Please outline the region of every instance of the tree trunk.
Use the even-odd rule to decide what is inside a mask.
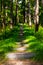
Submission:
[[[2,18],[3,16],[2,21],[2,26],[4,30],[5,26],[5,4],[3,0],[2,1],[2,10],[3,14]]]
[[[26,4],[27,6],[27,0],[25,0],[25,23],[27,23],[27,9]]]
[[[31,14],[30,5],[30,1],[29,3],[29,25],[31,28],[32,25],[31,18]]]
[[[1,1],[0,3],[0,14],[1,12]],[[1,20],[1,13],[0,15],[0,22]],[[0,26],[1,28],[1,23]]]
[[[15,10],[16,14],[16,17],[15,15],[16,20],[15,21],[15,25],[19,22],[18,11],[18,0],[16,0],[16,12]]]
[[[39,0],[36,0],[35,12],[34,20],[35,28],[35,32],[37,32],[39,27]]]
[[[31,14],[30,5],[30,1],[28,0],[27,3],[27,22],[31,28],[32,25],[31,18]]]
[[[1,23],[1,18],[2,6],[2,0],[0,2],[0,31],[2,26]]]
[[[10,17],[11,17],[10,26],[11,30],[13,27],[14,21],[13,10],[13,0],[10,0],[10,14],[11,12]]]
[[[41,1],[42,3],[43,6],[43,0]]]
[[[24,1],[24,10],[23,10],[24,22],[25,24],[25,0]]]

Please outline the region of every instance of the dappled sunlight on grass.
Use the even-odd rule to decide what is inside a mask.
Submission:
[[[19,36],[20,30],[20,25],[14,27],[13,30],[8,30],[10,31],[6,30],[6,35],[5,32],[1,34],[0,35],[0,52],[1,54],[5,53],[3,54],[10,52],[15,52],[16,51],[15,48],[18,48],[20,44],[19,44],[21,40],[25,46],[26,45],[27,45],[26,50],[28,52],[32,52],[36,53],[36,56],[33,58],[36,60],[43,60],[43,55],[42,57],[43,53],[43,29],[40,25],[39,30],[39,31],[35,33],[34,30],[34,26],[30,29],[28,25],[24,24],[23,27],[23,36],[21,37]],[[0,54],[0,56],[1,56],[1,55]]]
[[[39,61],[43,61],[43,29],[40,25],[39,30],[39,31],[35,33],[34,30],[34,28],[30,29],[29,28],[28,26],[24,26],[24,36],[25,38],[23,39],[28,40],[27,43],[28,44],[27,51],[30,52],[35,52],[36,53],[36,57],[35,55],[34,59]]]
[[[27,39],[22,41],[24,42],[22,43],[26,43],[30,40]]]
[[[8,30],[7,28],[6,31],[4,31],[0,34],[0,56],[1,57],[0,60],[3,60],[5,58],[5,54],[10,52],[15,52],[16,51],[15,48],[17,48],[19,46],[17,45],[18,35],[19,34],[19,25],[14,27],[12,30]],[[2,57],[1,56],[2,56]]]

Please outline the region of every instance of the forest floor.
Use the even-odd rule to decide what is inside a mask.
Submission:
[[[13,35],[11,31],[11,36],[9,36],[9,34],[8,35],[6,35],[6,40],[5,39],[0,41],[1,44],[0,45],[1,46],[1,51],[0,52],[2,51],[2,53],[1,54],[3,53],[3,50],[4,50],[4,52],[6,52],[8,54],[7,56],[9,59],[5,63],[3,63],[5,65],[7,64],[7,65],[43,65],[42,61],[43,62],[43,28],[40,27],[42,29],[39,29],[39,31],[36,33],[35,33],[33,28],[28,27],[28,25],[26,25],[25,24],[23,25],[21,24],[21,25],[15,28],[15,30],[12,30],[13,31]],[[23,59],[18,59],[15,57],[15,54],[17,56],[18,54],[21,54],[21,56],[19,55],[19,57],[18,58],[21,58],[21,56],[22,56]],[[8,36],[9,36],[9,39],[8,39]],[[34,55],[34,53],[36,54]],[[35,56],[34,58],[33,56]],[[14,43],[12,44],[12,43]],[[9,55],[9,54],[11,54]],[[2,49],[3,48],[3,49]],[[0,55],[1,56],[1,55]],[[10,55],[11,55],[11,56]],[[13,55],[13,56],[12,56]],[[24,55],[25,55],[25,56]],[[10,57],[9,56],[10,56]],[[12,57],[11,56],[12,56]],[[29,57],[30,56],[30,57]],[[32,57],[32,58],[31,58]],[[15,58],[16,58],[16,59]]]

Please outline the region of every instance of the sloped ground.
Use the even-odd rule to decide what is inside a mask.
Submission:
[[[3,65],[43,65],[43,63],[39,63],[31,60],[10,60],[6,61],[7,62]]]
[[[27,64],[27,65],[35,65],[36,64],[36,65],[43,65],[42,61],[43,62],[43,28],[42,27],[39,28],[39,31],[37,33],[34,33],[34,26],[32,28],[29,28],[28,25],[25,25],[25,24],[23,25],[23,31],[20,32],[20,29],[19,28],[20,28],[20,26],[15,28],[15,30],[12,31],[11,33],[10,36],[8,35],[6,36],[6,39],[5,39],[3,41],[2,40],[0,41],[2,44],[1,44],[1,49],[3,49],[2,54],[4,52],[4,53],[8,53],[9,52],[12,53],[12,52],[14,53],[15,52],[18,53],[18,52],[21,53],[21,52],[32,52],[32,53],[35,53],[35,57],[31,58],[31,60],[29,59],[29,60],[26,60],[24,59],[24,60],[8,60],[8,61],[6,61],[7,62],[6,65],[8,62],[10,63],[11,62],[11,64],[13,63],[13,65],[19,65],[20,62],[20,65],[26,65]],[[7,40],[7,44],[6,44],[6,40]],[[3,56],[3,54],[0,55],[0,56],[2,55]],[[32,60],[35,60],[35,61],[32,61]],[[20,35],[22,35],[20,36]],[[10,41],[8,42],[8,41]],[[36,62],[36,61],[38,61]],[[13,33],[13,34],[12,34]],[[4,42],[4,43],[3,43]],[[7,46],[8,46],[8,47]],[[6,50],[7,49],[7,50]],[[6,50],[6,51],[5,50]],[[9,62],[10,61],[10,62]],[[12,61],[12,62],[11,61]],[[39,61],[39,62],[38,62]],[[9,64],[8,65],[9,65]]]

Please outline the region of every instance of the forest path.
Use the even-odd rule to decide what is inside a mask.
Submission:
[[[19,43],[18,41],[19,45],[18,43],[19,48],[15,49],[19,52],[25,52],[27,47],[29,46],[26,44],[24,44],[24,39],[23,38],[24,36],[23,25],[24,24],[20,24],[20,28],[19,35]]]
[[[6,62],[1,65],[43,65],[43,63],[39,63],[32,60],[30,58],[34,56],[35,54],[31,52],[26,52],[26,48],[29,46],[26,44],[24,44],[23,36],[24,36],[23,28],[23,24],[21,24],[20,27],[19,37],[19,41],[18,44],[19,42],[18,46],[20,46],[15,50],[18,52],[13,53],[15,52],[11,52],[6,55],[7,59],[8,60],[4,61]]]

